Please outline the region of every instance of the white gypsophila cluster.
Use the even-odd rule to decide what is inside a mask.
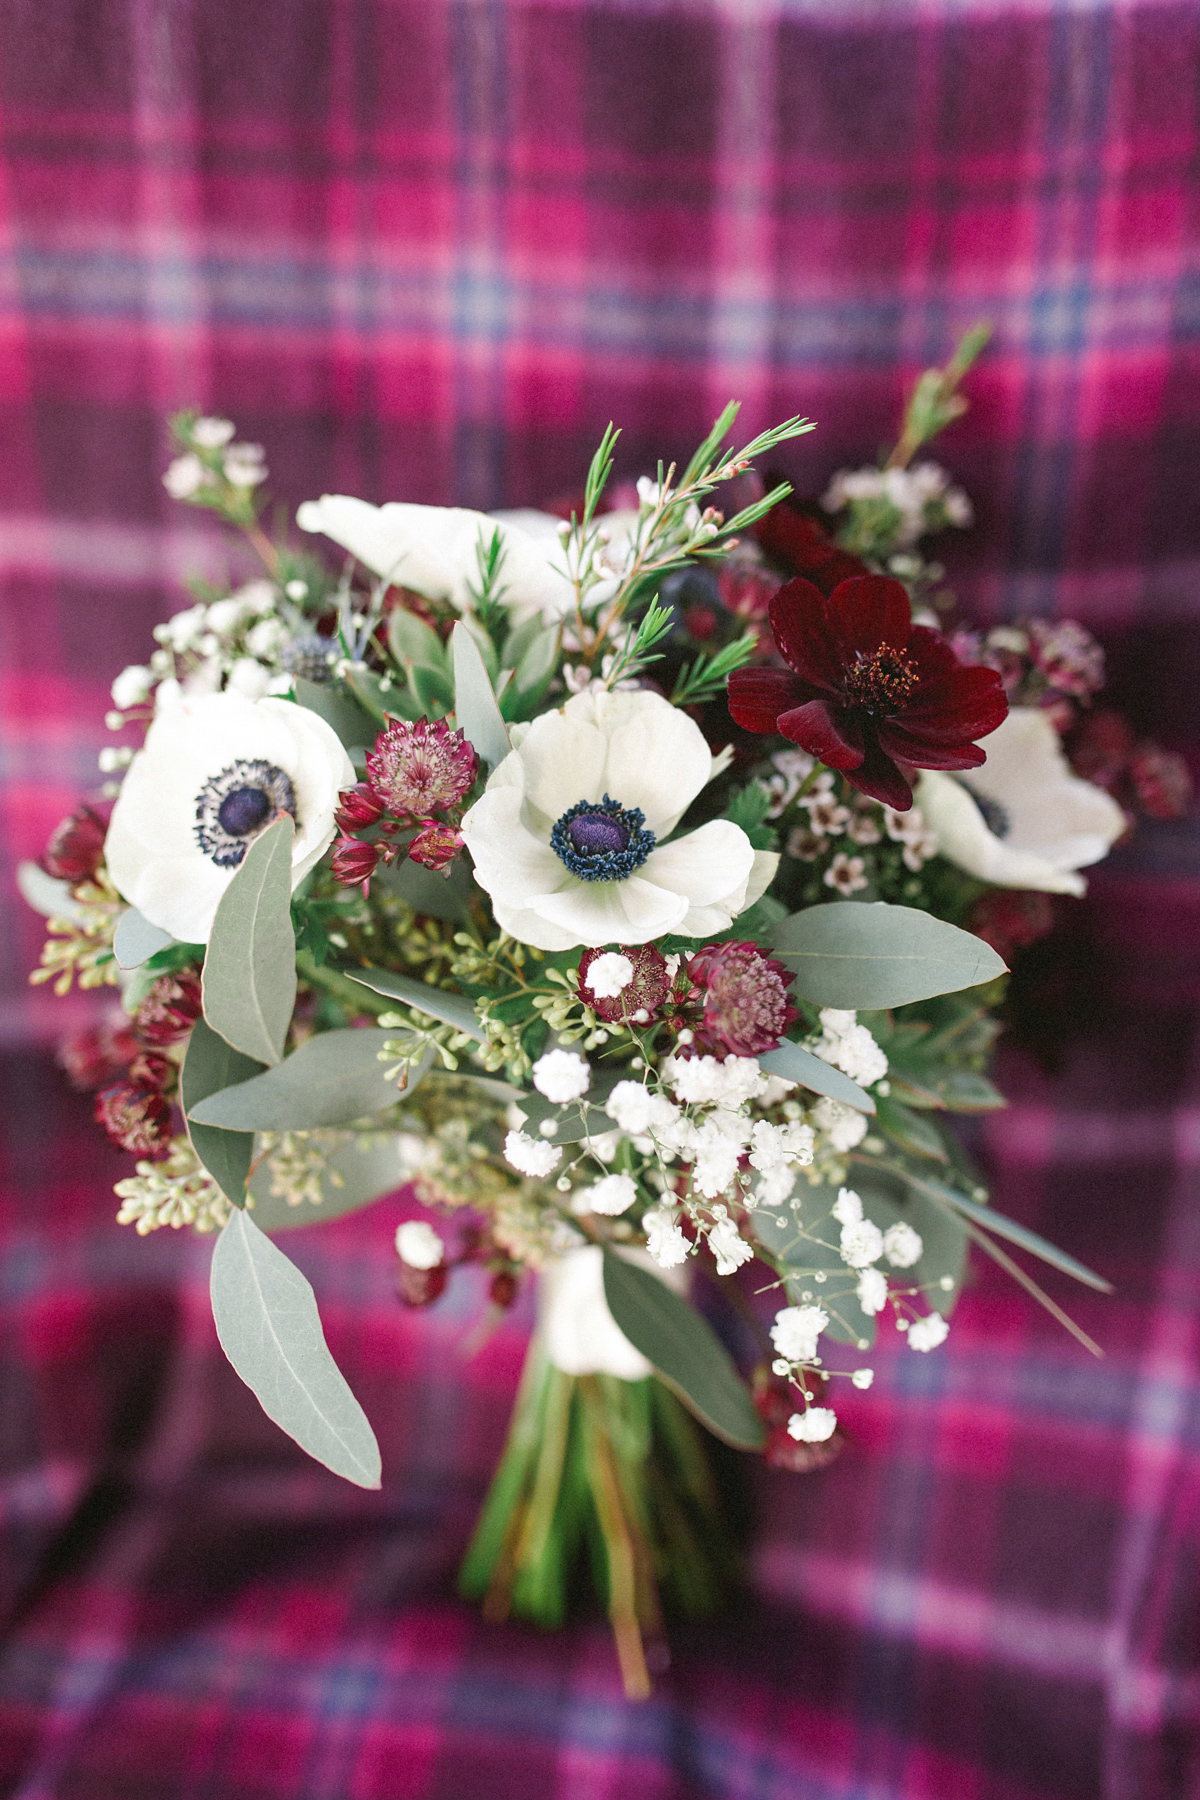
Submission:
[[[582,1097],[587,1091],[591,1082],[591,1069],[586,1059],[577,1052],[560,1049],[554,1049],[545,1053],[533,1064],[532,1075],[533,1084],[540,1093],[554,1104],[568,1104]]]
[[[402,1262],[413,1268],[424,1271],[440,1266],[445,1256],[445,1244],[439,1234],[428,1222],[420,1220],[409,1220],[399,1225],[395,1238],[395,1248]]]
[[[753,1198],[756,1205],[779,1206],[791,1197],[795,1186],[797,1168],[811,1165],[814,1157],[815,1134],[811,1126],[792,1121],[777,1125],[767,1120],[757,1120],[751,1130],[750,1166],[759,1171],[761,1178],[754,1189]]]
[[[908,1327],[907,1338],[909,1347],[915,1351],[928,1352],[939,1346],[948,1337],[949,1327],[945,1318],[937,1312],[933,1312],[912,1322]]]
[[[821,1038],[810,1045],[814,1053],[843,1072],[862,1087],[868,1088],[888,1074],[888,1059],[867,1028],[858,1024],[854,1011],[826,1008],[818,1013],[822,1031]]]
[[[648,1253],[660,1268],[667,1269],[681,1265],[690,1253],[691,1245],[669,1208],[659,1206],[648,1211],[643,1217],[643,1227],[646,1236]]]
[[[939,846],[938,834],[929,827],[919,807],[914,806],[908,812],[898,812],[889,807],[884,807],[884,823],[889,839],[902,845],[902,860],[907,868],[914,873],[919,872],[925,862],[937,853]]]
[[[800,1442],[817,1443],[826,1441],[832,1436],[837,1424],[836,1414],[832,1409],[816,1406],[808,1406],[804,1412],[794,1414],[788,1419],[787,1429],[790,1436]]]
[[[504,1145],[504,1156],[507,1162],[522,1175],[532,1179],[544,1179],[559,1165],[563,1153],[561,1147],[554,1145],[543,1139],[535,1139],[520,1129],[508,1130]]]
[[[618,998],[633,979],[634,971],[633,965],[629,958],[618,952],[606,952],[591,962],[583,979],[583,985],[599,1000]]]
[[[919,1234],[906,1221],[900,1221],[888,1228],[883,1234],[883,1252],[888,1262],[895,1268],[908,1268],[914,1266],[921,1258],[923,1251],[923,1243]]]
[[[637,1185],[631,1177],[622,1173],[615,1173],[604,1177],[586,1189],[577,1191],[572,1205],[575,1211],[587,1211],[606,1216],[619,1216],[628,1211],[637,1198]]]
[[[925,534],[948,524],[965,529],[971,525],[975,516],[967,494],[952,484],[946,471],[928,460],[906,469],[881,469],[868,467],[855,471],[838,471],[820,502],[825,511],[836,514],[854,502],[886,500],[901,516],[894,538],[897,547],[911,547]]]
[[[755,1253],[753,1247],[740,1235],[736,1222],[729,1216],[726,1207],[717,1204],[712,1210],[713,1222],[707,1234],[708,1245],[716,1260],[718,1275],[729,1275],[744,1263],[752,1259]]]
[[[791,1365],[808,1365],[818,1361],[817,1348],[819,1335],[829,1324],[829,1315],[821,1306],[810,1304],[783,1308],[777,1313],[770,1334],[777,1355]]]
[[[821,1097],[812,1109],[813,1122],[824,1134],[831,1148],[840,1155],[855,1149],[866,1136],[869,1128],[868,1117],[856,1109],[828,1097]]]

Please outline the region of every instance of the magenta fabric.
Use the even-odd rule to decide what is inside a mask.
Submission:
[[[187,403],[229,414],[264,450],[286,507],[325,490],[479,506],[532,504],[576,487],[606,421],[622,424],[621,477],[688,448],[731,394],[749,431],[796,410],[821,422],[779,460],[809,493],[888,439],[905,385],[981,315],[997,336],[938,455],[977,500],[978,528],[946,546],[955,583],[977,618],[1073,613],[1104,635],[1118,697],[1138,727],[1195,757],[1200,676],[1200,13],[1190,0],[694,0],[0,0],[0,843],[7,917],[0,941],[0,1040],[6,1045],[0,1204],[0,1541],[7,1607],[0,1656],[0,1792],[25,1800],[1137,1800],[1200,1796],[1200,1330],[1196,1006],[1200,993],[1200,858],[1194,825],[1148,827],[1109,862],[1024,985],[1054,1076],[1013,1046],[1000,1074],[1015,1103],[982,1136],[998,1203],[1116,1281],[1111,1301],[1047,1280],[1107,1351],[1096,1364],[987,1264],[963,1299],[946,1349],[924,1358],[890,1339],[872,1391],[840,1395],[851,1444],[820,1476],[759,1475],[752,1589],[728,1620],[675,1634],[675,1663],[646,1707],[623,1702],[604,1628],[583,1622],[557,1638],[487,1625],[453,1598],[453,1571],[502,1437],[529,1320],[520,1309],[479,1355],[461,1354],[479,1299],[464,1279],[430,1315],[404,1314],[391,1291],[392,1201],[289,1245],[316,1287],[332,1347],[381,1436],[386,1485],[368,1497],[315,1471],[268,1425],[219,1354],[207,1308],[205,1242],[117,1228],[110,1185],[124,1170],[36,1045],[93,1007],[26,989],[42,933],[12,896],[11,868],[96,781],[108,682],[185,597],[182,576],[224,567],[214,534],[161,490],[168,412]]]

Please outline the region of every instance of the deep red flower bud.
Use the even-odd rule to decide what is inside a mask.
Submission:
[[[1015,951],[1027,947],[1049,933],[1053,926],[1055,917],[1053,903],[1049,895],[1035,890],[994,889],[981,896],[971,911],[968,921],[969,930],[991,945],[1007,963]]]
[[[518,1280],[515,1274],[507,1270],[501,1270],[494,1274],[489,1285],[489,1297],[492,1304],[501,1309],[506,1310],[511,1307],[516,1298],[518,1290]]]
[[[450,864],[463,848],[464,840],[460,830],[433,820],[424,820],[417,834],[408,847],[408,855],[411,860],[435,872],[448,872]]]
[[[128,1071],[128,1080],[136,1086],[157,1089],[161,1091],[173,1088],[178,1078],[179,1068],[171,1059],[155,1051],[141,1051],[131,1060]]]
[[[782,735],[843,775],[852,787],[898,810],[912,807],[912,789],[900,765],[951,771],[981,766],[987,755],[974,741],[999,727],[1008,712],[1007,699],[994,669],[962,665],[941,633],[912,623],[908,594],[898,581],[866,575],[843,581],[827,596],[809,580],[791,580],[772,598],[770,612],[773,635],[787,668],[745,668],[734,672],[728,683],[729,710],[736,723],[753,732]]]
[[[379,820],[385,811],[384,804],[374,792],[369,783],[361,782],[342,790],[339,795],[339,805],[335,812],[335,819],[340,831],[351,836],[359,830],[374,824]]]
[[[756,1056],[777,1048],[789,1024],[800,1016],[786,992],[795,978],[779,961],[766,956],[751,942],[725,942],[708,945],[689,958],[685,970],[691,982],[702,992],[703,1022],[696,1035],[698,1049],[719,1055]]]
[[[805,578],[827,596],[842,581],[868,575],[870,571],[865,563],[840,548],[815,520],[800,512],[785,498],[760,519],[755,527],[755,536],[767,555],[793,575]]]
[[[81,1091],[89,1091],[109,1084],[126,1069],[131,1059],[137,1054],[138,1047],[130,1021],[122,1019],[114,1023],[108,1022],[79,1031],[66,1038],[58,1048],[56,1059],[73,1087]]]
[[[135,1033],[142,1043],[155,1047],[165,1047],[181,1041],[188,1035],[202,1011],[201,981],[199,971],[192,966],[159,976],[139,1007],[134,1022]]]
[[[415,722],[391,719],[365,760],[370,787],[389,810],[419,817],[457,804],[473,786],[478,766],[476,753],[461,729],[451,729],[444,720],[419,719]]]
[[[632,967],[631,980],[616,996],[603,991],[598,995],[589,983],[589,972],[593,963],[609,952],[599,948],[585,948],[580,960],[578,982],[578,995],[604,1023],[647,1023],[658,1012],[670,991],[671,978],[667,963],[661,953],[650,943],[636,946],[618,945],[615,953],[627,959]]]
[[[95,874],[102,861],[107,827],[104,820],[89,806],[85,805],[61,822],[52,834],[41,862],[43,869],[54,878],[74,882],[86,880]]]
[[[157,1089],[140,1087],[131,1082],[120,1082],[102,1091],[95,1100],[94,1115],[116,1147],[156,1160],[166,1153],[172,1134],[170,1104]]]
[[[366,884],[375,871],[379,860],[379,850],[377,846],[344,836],[335,847],[332,860],[332,870],[335,880],[344,885]]]
[[[444,1263],[422,1270],[400,1260],[397,1271],[396,1286],[398,1296],[405,1307],[420,1308],[431,1304],[439,1298],[445,1288],[448,1276],[448,1267]]]

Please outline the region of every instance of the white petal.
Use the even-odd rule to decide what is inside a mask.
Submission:
[[[702,906],[723,900],[728,896],[743,897],[754,862],[754,851],[746,832],[728,820],[715,820],[668,844],[657,847],[643,866],[644,877],[685,896],[691,904]]]
[[[475,865],[478,880],[497,903],[512,907],[527,907],[536,897],[551,894],[575,879],[548,844],[532,834],[522,821],[522,796],[515,787],[489,788],[462,819],[461,830]]]
[[[618,882],[585,882],[572,877],[560,892],[531,899],[530,905],[540,918],[573,934],[571,943],[594,947],[615,942],[632,945],[647,942],[679,928],[687,912],[687,898],[634,875]]]
[[[963,785],[942,772],[923,771],[918,786],[915,801],[937,836],[940,853],[965,872],[1001,887],[1082,895],[1086,885],[1079,875],[1056,868],[1043,857],[1027,851],[1014,850],[988,830],[982,815]]]
[[[1002,841],[1009,850],[1033,853],[1056,870],[1074,870],[1102,859],[1126,827],[1122,810],[1105,790],[1074,775],[1061,749],[1059,737],[1046,713],[1034,707],[1012,708],[1000,727],[986,739],[987,763],[980,769],[963,772],[959,780],[971,791],[1000,804],[1007,816],[1007,831]]]
[[[580,939],[573,931],[551,924],[528,907],[510,906],[493,899],[492,912],[500,929],[519,942],[549,952],[558,952],[579,947]]]
[[[625,693],[586,693],[573,697],[564,710],[568,716],[592,720],[609,741],[603,780],[608,793],[625,807],[642,809],[648,827],[659,837],[667,837],[711,776],[713,759],[700,729],[689,716],[655,693],[641,691]]]
[[[579,800],[601,801],[605,790],[605,773],[608,745],[605,734],[586,718],[565,709],[541,715],[533,723],[518,752],[526,794],[531,804],[543,815],[549,826]]]

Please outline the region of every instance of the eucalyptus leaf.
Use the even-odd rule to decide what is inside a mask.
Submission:
[[[949,1205],[981,1228],[1022,1248],[1064,1273],[1100,1292],[1109,1293],[1114,1291],[1112,1284],[1035,1233],[987,1205],[981,1205],[950,1189],[922,1181],[919,1186],[932,1196],[940,1196]],[[911,1185],[918,1186],[918,1179],[909,1177]]]
[[[381,1458],[371,1426],[332,1358],[325,1341],[312,1289],[306,1278],[241,1209],[231,1214],[214,1248],[210,1287],[214,1319],[223,1350],[240,1377],[254,1392],[267,1415],[315,1459],[353,1483],[369,1489],[381,1486]]]
[[[180,1102],[184,1112],[186,1129],[197,1157],[230,1201],[241,1206],[254,1148],[254,1132],[233,1132],[195,1123],[187,1116],[193,1106],[227,1087],[250,1079],[262,1072],[263,1064],[234,1049],[201,1018],[195,1024],[189,1038],[180,1077]]]
[[[279,1063],[296,995],[295,939],[290,912],[294,821],[285,814],[254,839],[218,905],[204,963],[202,983],[204,1017],[237,1050],[267,1064]]]
[[[777,1049],[760,1055],[759,1063],[768,1073],[797,1082],[812,1091],[868,1114],[876,1113],[876,1104],[872,1096],[838,1069],[795,1042],[786,1039]]]
[[[981,984],[1006,971],[1001,957],[981,939],[917,909],[882,903],[848,902],[816,905],[783,920],[770,935],[775,954],[797,973],[796,992],[819,1006],[858,1011],[888,1008]]]
[[[884,1134],[912,1154],[945,1164],[950,1160],[941,1135],[929,1119],[893,1096],[880,1099],[878,1107],[878,1123]]]
[[[657,1277],[605,1249],[603,1255],[605,1298],[617,1326],[680,1398],[715,1435],[738,1449],[760,1449],[766,1435],[748,1390],[729,1355],[706,1320]]]
[[[333,1153],[323,1165],[320,1182],[321,1199],[318,1205],[305,1198],[292,1205],[287,1196],[272,1194],[272,1166],[269,1158],[261,1164],[248,1184],[248,1204],[252,1201],[253,1220],[260,1230],[273,1234],[309,1225],[317,1225],[364,1208],[405,1185],[408,1179],[400,1160],[397,1134],[390,1134],[380,1143],[372,1133],[356,1138]],[[236,1134],[221,1132],[213,1134],[227,1138]]]
[[[445,649],[436,631],[424,620],[404,607],[397,607],[388,615],[388,634],[389,646],[396,661],[403,667],[409,662],[445,672],[448,667]]]
[[[464,629],[469,633],[479,652],[490,682],[494,691],[500,672],[500,666],[495,647],[488,631],[476,615],[472,613],[465,613],[461,621]]]
[[[463,918],[469,909],[473,884],[472,872],[465,858],[458,857],[451,863],[448,873],[437,873],[406,857],[398,863],[380,866],[371,880],[400,897],[417,912],[430,917],[453,920]]]
[[[455,707],[457,723],[483,761],[494,767],[509,754],[511,746],[480,651],[468,629],[459,620],[452,629],[451,640],[455,687]]]
[[[297,703],[321,717],[335,732],[342,744],[348,751],[369,749],[373,746],[380,727],[379,722],[368,713],[354,696],[338,687],[318,683],[297,675],[293,683]]]
[[[395,1104],[402,1096],[395,1080],[386,1080],[388,1065],[378,1059],[384,1043],[396,1034],[380,1027],[322,1032],[307,1040],[289,1058],[254,1078],[206,1098],[190,1114],[194,1121],[234,1131],[298,1130],[351,1123]],[[405,1093],[414,1089],[428,1065],[428,1060],[411,1070]]]
[[[477,1017],[473,1003],[465,996],[444,990],[391,971],[367,967],[342,966],[337,972],[382,996],[393,998],[483,1043],[485,1035]]]
[[[441,669],[413,664],[408,667],[409,682],[414,698],[424,714],[432,718],[440,717],[452,709],[455,697],[454,684],[448,673]]]
[[[113,941],[113,952],[118,965],[122,970],[131,970],[141,966],[151,957],[174,942],[172,934],[153,924],[137,909],[131,906],[118,918]]]

